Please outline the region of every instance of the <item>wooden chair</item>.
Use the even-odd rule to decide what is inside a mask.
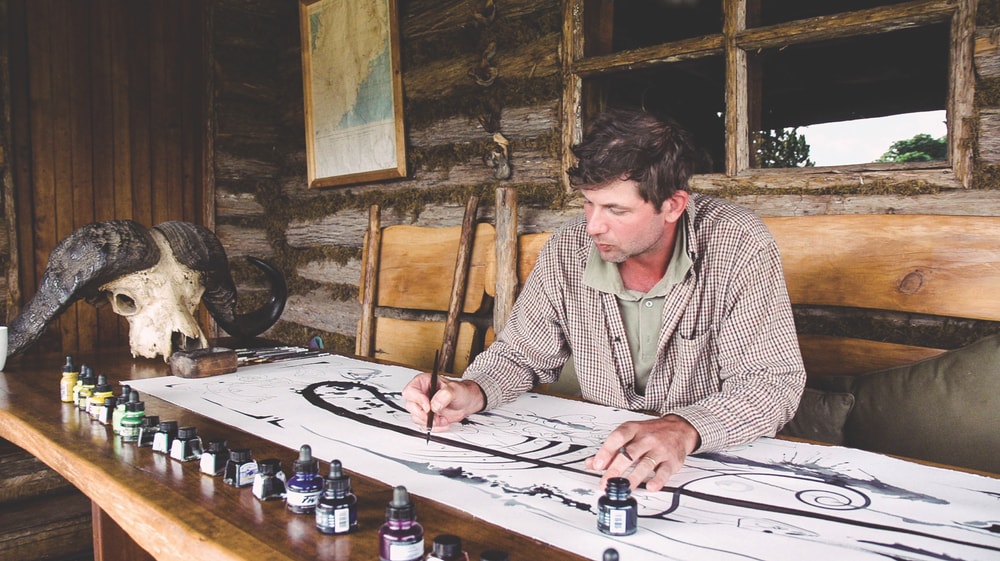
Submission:
[[[437,228],[402,225],[381,228],[380,209],[376,204],[371,207],[362,261],[364,264],[359,295],[362,302],[362,314],[357,332],[356,355],[391,361],[426,370],[432,369],[436,350],[440,351],[439,366],[445,372],[460,374],[483,345],[483,329],[468,316],[488,312],[491,301],[486,294],[486,278],[495,275],[494,228],[488,224],[475,224],[477,200],[474,196],[467,206],[462,226]]]

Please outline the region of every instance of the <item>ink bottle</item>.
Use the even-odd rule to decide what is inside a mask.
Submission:
[[[424,560],[427,561],[468,561],[468,554],[462,550],[462,544],[461,539],[457,536],[449,534],[442,534],[433,539],[431,551]]]
[[[67,356],[65,365],[62,370],[62,377],[60,381],[60,398],[63,403],[72,403],[74,400],[73,393],[79,378],[79,373],[73,363],[71,356]]]
[[[612,548],[607,548],[603,554],[602,561],[619,561],[620,557],[616,549]]]
[[[379,530],[379,549],[380,561],[418,561],[424,556],[424,532],[422,527],[416,520],[415,509],[409,498],[407,490],[404,486],[396,486],[393,491],[393,497],[386,510],[386,521]]]
[[[280,460],[273,458],[260,460],[257,472],[253,477],[252,488],[252,492],[255,497],[261,501],[276,500],[284,499],[286,492],[283,473],[280,468]]]
[[[119,399],[119,396],[112,395],[104,398],[104,404],[95,406],[95,419],[104,425],[110,425],[112,422],[112,418]]]
[[[121,434],[121,423],[127,410],[127,404],[131,402],[139,402],[139,393],[132,390],[126,385],[118,399],[112,420],[112,429],[115,434]]]
[[[81,368],[79,389],[75,394],[76,399],[75,402],[80,410],[85,411],[92,391],[96,384],[92,369],[86,365],[82,365]]]
[[[318,461],[312,457],[310,445],[302,445],[299,450],[299,456],[293,465],[293,476],[288,479],[286,487],[286,506],[289,511],[298,514],[308,514],[313,513],[324,488],[324,480],[319,474]]]
[[[223,482],[236,487],[242,487],[251,485],[258,470],[257,462],[253,460],[251,450],[246,448],[239,449],[231,449],[229,459],[226,465]]]
[[[331,463],[329,477],[325,479],[323,493],[315,509],[316,528],[323,534],[343,534],[351,532],[357,529],[357,498],[352,492],[350,478],[343,473],[341,461],[334,459]]]
[[[159,417],[155,415],[148,415],[143,418],[140,425],[139,434],[137,438],[137,442],[140,447],[152,446],[156,432],[158,431],[159,423]]]
[[[130,401],[125,404],[125,412],[122,416],[119,433],[123,442],[130,443],[138,443],[141,429],[145,416],[145,407],[144,402],[138,400],[138,392],[131,392],[137,401],[132,401],[130,396]]]
[[[212,439],[207,442],[205,449],[200,459],[200,471],[204,474],[214,476],[222,475],[225,471],[226,466],[229,456],[229,452],[226,446],[226,441],[221,439]]]
[[[95,419],[100,416],[100,408],[104,406],[106,398],[113,397],[113,391],[112,386],[107,382],[107,378],[104,374],[97,376],[97,382],[90,393],[86,407],[86,411]]]
[[[170,449],[170,457],[183,462],[191,461],[200,459],[202,452],[202,442],[197,433],[196,427],[191,426],[178,428],[177,437],[172,441]]]
[[[506,551],[500,550],[485,550],[480,555],[480,561],[509,561],[509,555]]]
[[[598,500],[598,516],[597,523],[599,531],[605,534],[617,536],[632,535],[637,531],[637,515],[638,509],[636,499],[632,497],[629,482],[626,478],[620,477],[609,478],[606,487],[606,494]]]
[[[172,442],[176,439],[178,430],[178,421],[161,421],[156,432],[153,437],[152,447],[154,452],[159,452],[165,454],[169,454],[171,448]]]

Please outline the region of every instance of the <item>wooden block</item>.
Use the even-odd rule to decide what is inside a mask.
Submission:
[[[210,347],[210,348],[179,352],[172,354],[168,361],[171,374],[183,378],[200,378],[233,372],[237,371],[237,356],[235,350],[223,347]]]

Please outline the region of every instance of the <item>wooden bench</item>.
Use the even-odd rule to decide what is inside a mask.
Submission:
[[[799,436],[993,472],[1000,472],[1000,354],[994,369],[975,367],[972,372],[929,372],[930,368],[967,355],[945,352],[1000,330],[1000,292],[1000,217],[913,215],[826,215],[765,218],[779,246],[810,386],[797,419],[788,429],[801,429]],[[549,233],[518,236],[518,280],[524,283]],[[910,433],[925,432],[918,440],[898,433],[910,425]],[[981,399],[972,397],[985,383],[987,390]],[[924,372],[909,372],[911,365],[920,365]],[[822,422],[828,423],[821,432],[814,429]],[[812,415],[811,426],[801,417]]]

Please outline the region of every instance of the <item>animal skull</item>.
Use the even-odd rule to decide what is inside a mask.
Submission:
[[[150,232],[162,255],[159,262],[151,268],[121,277],[100,287],[101,291],[106,293],[115,313],[126,318],[130,326],[129,335],[132,357],[154,358],[158,356],[169,357],[175,350],[190,350],[208,347],[207,340],[195,317],[204,289],[201,274],[179,263],[162,234],[154,230]]]

